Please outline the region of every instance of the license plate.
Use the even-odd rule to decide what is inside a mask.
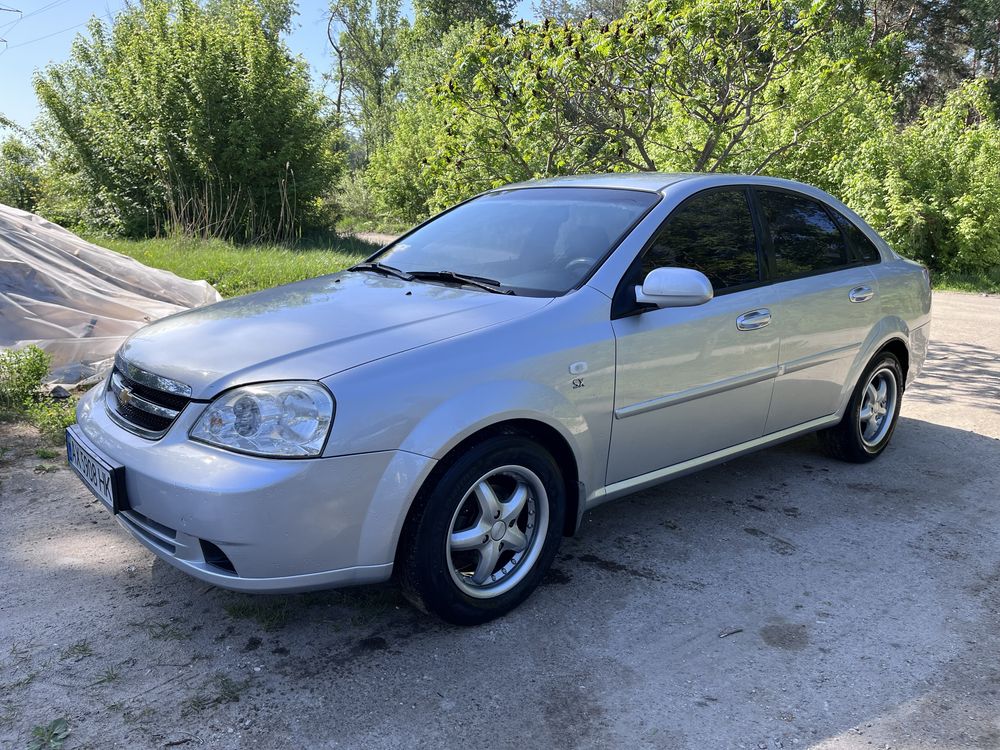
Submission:
[[[114,466],[97,455],[95,451],[88,447],[78,435],[75,425],[66,430],[67,459],[70,465],[88,488],[115,514],[124,506],[124,467]]]

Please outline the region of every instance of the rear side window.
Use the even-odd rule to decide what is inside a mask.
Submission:
[[[786,278],[835,269],[847,265],[849,261],[843,235],[829,213],[818,203],[805,197],[777,191],[759,190],[757,195],[764,216],[768,224],[778,279]]]
[[[696,269],[705,274],[711,282],[716,293],[756,282],[760,279],[756,237],[745,191],[741,189],[715,190],[697,195],[689,199],[671,213],[642,258],[641,278],[657,267],[682,267]]]
[[[880,253],[874,244],[861,229],[848,219],[842,215],[838,214],[838,221],[847,236],[849,242],[855,255],[855,260],[861,261],[865,263],[878,263],[881,259]]]

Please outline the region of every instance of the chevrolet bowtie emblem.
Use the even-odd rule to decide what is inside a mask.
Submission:
[[[133,395],[132,390],[126,387],[120,390],[117,395],[118,403],[120,407],[124,407],[128,406],[132,399]]]

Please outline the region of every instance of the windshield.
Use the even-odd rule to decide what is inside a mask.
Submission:
[[[559,187],[555,188],[525,188],[488,193],[446,212],[397,242],[377,257],[378,262],[409,273],[447,271],[462,275],[497,281],[501,287],[523,294],[556,295],[565,293],[580,283],[617,243],[620,238],[658,201],[658,194],[633,190]]]

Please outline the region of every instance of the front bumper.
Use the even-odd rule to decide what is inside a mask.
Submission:
[[[391,574],[396,543],[409,504],[434,463],[433,459],[400,450],[299,460],[271,459],[241,455],[187,440],[188,431],[206,405],[192,402],[164,437],[155,442],[133,435],[110,420],[97,387],[83,397],[77,412],[79,428],[89,446],[112,462],[124,465],[127,508],[115,517],[122,526],[159,557],[195,577],[227,589],[257,592],[291,592],[386,580]],[[213,546],[225,554],[222,564]]]

